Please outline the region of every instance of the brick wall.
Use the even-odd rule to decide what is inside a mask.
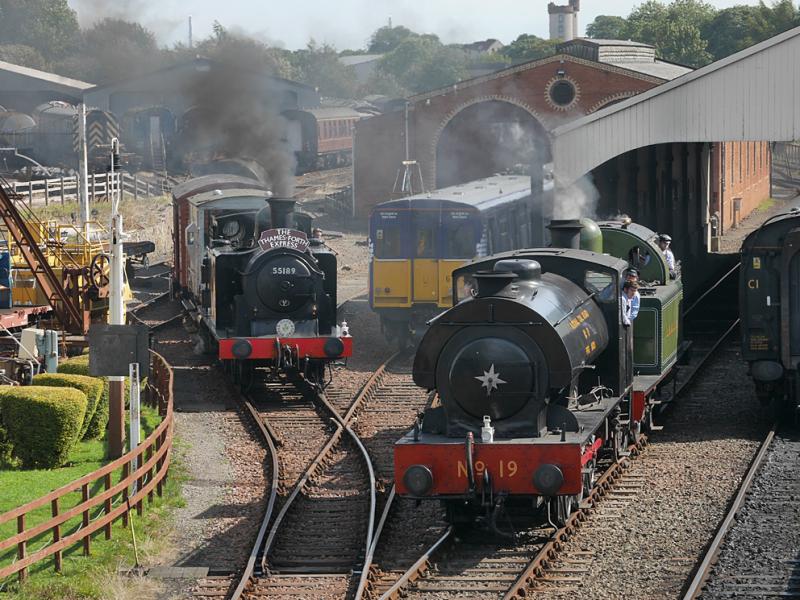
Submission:
[[[543,131],[548,131],[609,104],[649,89],[659,84],[661,80],[615,67],[566,55],[556,55],[410,98],[409,123],[411,158],[419,162],[428,190],[435,186],[436,160],[436,145],[445,126],[460,110],[480,102],[496,100],[524,108],[539,122]],[[404,152],[404,112],[400,111],[363,120],[357,124],[354,145],[354,192],[357,217],[366,217],[373,205],[389,199]],[[549,97],[548,88],[559,80],[571,81],[577,92],[574,101],[566,106],[558,106]]]
[[[769,143],[764,141],[757,142],[724,142],[715,144],[712,162],[713,202],[713,212],[718,212],[721,217],[721,230],[717,232],[719,236],[733,228],[755,209],[770,195],[770,178],[772,159]]]

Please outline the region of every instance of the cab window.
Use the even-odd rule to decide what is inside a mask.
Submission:
[[[616,301],[621,292],[614,284],[614,279],[612,275],[608,273],[597,272],[589,270],[585,272],[584,288],[591,294],[595,294],[595,299],[601,302],[605,302]]]

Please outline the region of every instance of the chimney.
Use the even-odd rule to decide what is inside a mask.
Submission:
[[[295,204],[295,200],[291,198],[270,198],[268,201],[270,208],[271,228],[293,228],[290,217],[294,210]]]
[[[580,234],[583,226],[578,219],[560,220],[553,219],[548,227],[551,233],[551,246],[555,248],[563,248],[580,249]]]

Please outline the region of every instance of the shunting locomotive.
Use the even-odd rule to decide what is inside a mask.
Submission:
[[[792,211],[772,218],[746,237],[741,248],[740,291],[741,338],[743,358],[748,361],[750,373],[754,380],[758,397],[765,404],[772,403],[783,416],[796,416],[800,402],[800,390],[797,365],[800,361],[800,260],[800,212]]]
[[[318,384],[324,384],[324,367],[331,362],[352,355],[352,339],[346,326],[336,322],[337,263],[335,254],[321,240],[311,236],[311,217],[294,211],[295,201],[288,198],[271,198],[264,186],[249,178],[227,175],[206,175],[176,186],[173,193],[176,240],[175,279],[187,307],[197,323],[203,344],[217,353],[220,360],[244,383],[248,381],[254,367],[267,366],[278,372],[288,369],[296,370]]]
[[[416,427],[395,444],[395,479],[401,496],[444,501],[451,521],[469,521],[482,516],[492,525],[508,502],[547,506],[553,519],[563,523],[594,483],[598,459],[622,454],[638,432],[649,426],[660,388],[668,382],[682,350],[680,320],[683,291],[679,273],[673,280],[652,231],[628,221],[598,223],[583,220],[552,222],[550,228],[554,247],[502,253],[473,261],[453,272],[453,307],[433,319],[417,350],[413,370],[414,383],[437,393]],[[633,327],[623,325],[621,287],[631,265],[642,273],[640,314]]]

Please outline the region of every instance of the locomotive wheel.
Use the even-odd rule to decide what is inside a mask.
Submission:
[[[596,462],[593,458],[584,468],[588,471],[583,474],[583,485],[580,500],[589,495],[597,479],[596,468]]]
[[[556,524],[560,527],[565,526],[572,512],[576,511],[582,494],[577,495],[561,496],[556,497]]]
[[[618,425],[614,432],[612,443],[613,443],[613,448],[614,460],[617,461],[624,456],[627,449],[628,433],[629,429],[622,426]]]
[[[106,254],[102,253],[94,256],[90,264],[89,277],[91,283],[97,290],[104,288],[109,284],[110,257]]]

